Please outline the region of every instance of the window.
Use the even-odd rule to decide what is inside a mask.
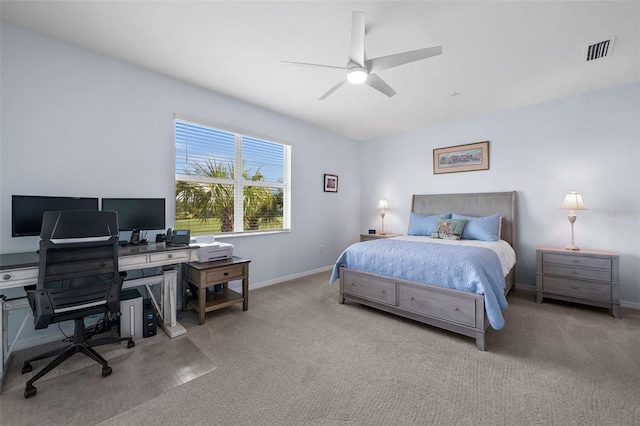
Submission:
[[[290,229],[290,172],[291,146],[222,130],[180,119],[175,120],[175,188],[176,200],[175,227],[182,229],[190,229],[192,235],[269,231]]]

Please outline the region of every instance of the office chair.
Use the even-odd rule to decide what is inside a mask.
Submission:
[[[69,320],[74,320],[74,334],[70,345],[43,353],[24,362],[22,374],[32,371],[32,362],[56,356],[53,360],[28,381],[24,393],[25,399],[34,396],[38,390],[32,384],[76,353],[82,353],[102,365],[102,376],[106,377],[113,372],[107,361],[94,350],[96,346],[127,341],[129,348],[136,346],[131,337],[118,337],[94,339],[86,336],[84,319],[88,316],[107,312],[116,313],[120,312],[120,292],[123,280],[118,269],[118,235],[117,216],[115,212],[95,211],[55,211],[44,213],[41,232],[38,281],[35,288],[27,289],[27,297],[32,310],[36,329],[46,328],[51,324]]]

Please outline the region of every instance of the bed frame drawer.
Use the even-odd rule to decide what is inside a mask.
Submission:
[[[398,289],[398,306],[411,311],[444,319],[473,327],[475,327],[475,320],[476,316],[474,300],[442,292],[427,291],[419,287],[399,284]]]
[[[364,298],[392,305],[395,305],[396,301],[395,283],[376,279],[369,276],[364,276],[352,271],[343,270],[345,280],[341,280],[341,292],[350,294]]]

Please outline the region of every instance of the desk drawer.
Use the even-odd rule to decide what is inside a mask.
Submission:
[[[612,297],[612,285],[610,284],[575,280],[571,280],[548,276],[542,276],[542,292],[568,296],[585,299],[605,301],[611,301]]]
[[[468,326],[475,327],[475,300],[461,297],[455,295],[443,293],[406,285],[399,285],[398,294],[398,303],[399,307],[430,316],[456,322]]]
[[[610,282],[612,281],[611,269],[592,269],[577,267],[555,265],[544,263],[542,268],[544,274],[558,275],[573,278],[585,279]]]
[[[147,262],[147,255],[137,255],[133,256],[127,256],[119,257],[119,268],[122,269],[129,266],[129,269],[135,269],[131,267],[139,266],[143,267]]]
[[[238,279],[242,279],[244,275],[244,265],[236,265],[232,266],[223,268],[217,268],[207,271],[206,276],[206,284],[210,283],[224,281],[228,281]]]
[[[604,269],[611,270],[611,260],[609,257],[605,258],[601,257],[579,256],[561,254],[543,253],[543,263],[546,264],[550,263],[560,265]]]
[[[188,261],[188,252],[183,250],[174,250],[176,251],[171,251],[159,253],[154,253],[149,255],[150,261],[151,263],[160,262],[172,261],[179,262]]]
[[[17,285],[34,284],[37,282],[38,272],[38,267],[31,268],[21,269],[5,270],[0,272],[0,282],[3,288],[8,288]]]

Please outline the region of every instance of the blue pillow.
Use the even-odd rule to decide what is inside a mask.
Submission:
[[[485,241],[499,241],[500,235],[500,230],[501,218],[499,215],[495,215],[483,217],[475,217],[460,215],[453,213],[452,215],[452,219],[465,219],[467,222],[462,233],[462,239],[478,240]]]
[[[443,219],[447,219],[451,218],[451,213],[446,214],[426,216],[418,214],[412,212],[410,217],[410,221],[408,230],[407,235],[426,236],[431,236],[433,232],[437,229],[438,222]]]

